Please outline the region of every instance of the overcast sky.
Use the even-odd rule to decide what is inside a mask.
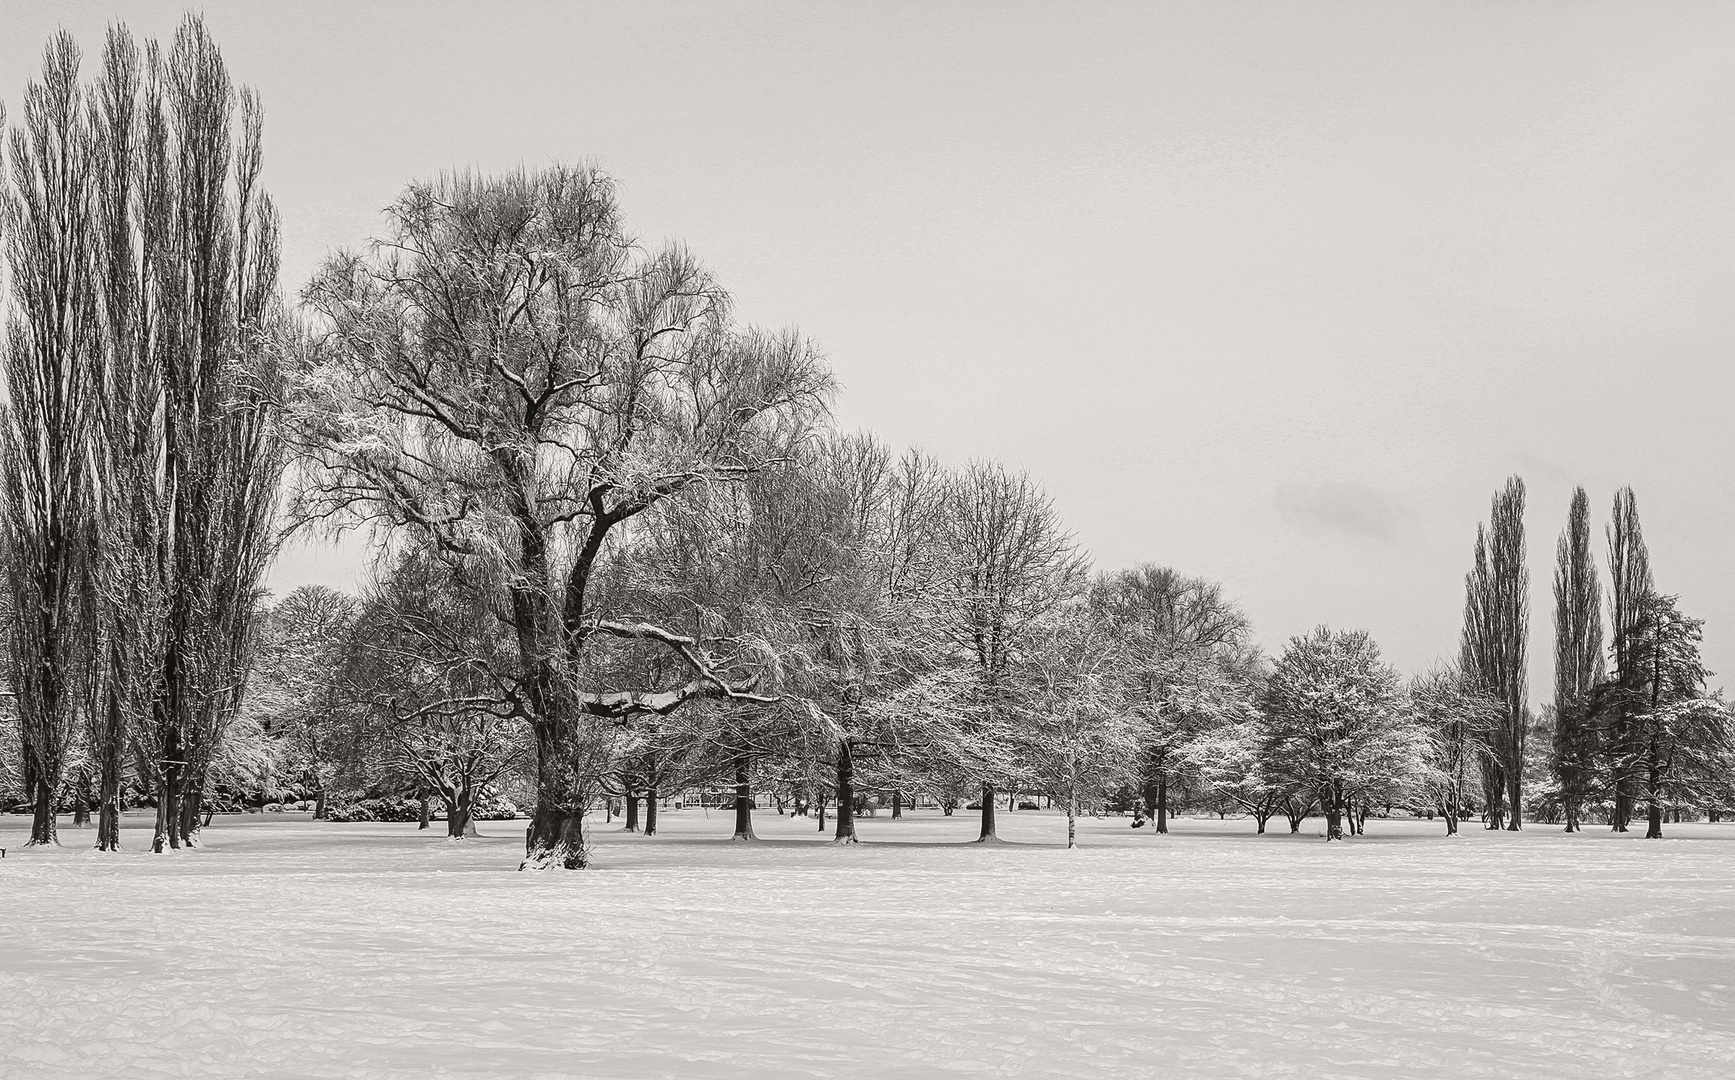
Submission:
[[[713,265],[750,322],[798,325],[824,348],[844,385],[839,420],[952,460],[996,456],[1036,473],[1102,568],[1150,560],[1219,579],[1244,603],[1268,649],[1317,624],[1367,628],[1406,672],[1456,655],[1465,570],[1492,492],[1512,472],[1528,482],[1534,702],[1551,696],[1552,556],[1573,484],[1586,485],[1601,528],[1618,485],[1634,485],[1659,586],[1707,621],[1707,661],[1735,672],[1735,438],[1729,425],[1735,313],[1735,4],[966,4],[448,5],[416,3],[212,5],[206,18],[237,76],[266,100],[267,179],[285,218],[285,276],[297,287],[329,249],[364,241],[404,181],[454,167],[500,168],[588,158],[619,178],[628,221],[645,242],[682,238]],[[9,3],[0,10],[0,95],[14,106],[50,32],[64,23],[97,55],[102,28],[119,13],[142,35],[169,34],[182,5]],[[278,591],[311,581],[353,587],[364,555],[319,545],[291,550],[271,576]]]

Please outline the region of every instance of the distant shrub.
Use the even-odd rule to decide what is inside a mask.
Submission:
[[[363,800],[347,805],[328,808],[328,820],[341,823],[366,822],[409,822],[418,821],[420,817],[419,802],[405,797],[383,797]]]
[[[1038,802],[1030,800],[1022,800],[1017,804],[1019,810],[1039,810],[1040,806]]]
[[[520,810],[510,799],[491,790],[484,790],[477,799],[472,812],[472,819],[482,821],[514,820],[520,816]]]

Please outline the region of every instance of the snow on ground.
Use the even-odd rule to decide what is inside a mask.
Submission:
[[[1184,820],[1165,838],[1113,817],[1081,823],[1082,850],[1059,848],[1065,822],[1052,813],[1001,813],[1006,846],[970,845],[975,815],[864,819],[859,848],[820,844],[812,820],[755,814],[764,844],[730,843],[731,816],[688,809],[662,815],[663,835],[646,840],[597,821],[594,871],[516,874],[522,823],[483,823],[484,838],[454,843],[405,825],[322,825],[300,815],[219,817],[200,852],[150,857],[144,818],[128,819],[120,856],[90,852],[93,833],[63,827],[64,850],[22,851],[27,819],[1,817],[0,1078],[114,1077],[909,1077],[961,1075],[1071,1077],[1735,1077],[1735,825],[1671,826],[1672,840],[1560,835],[1555,827],[1444,840],[1439,823],[1370,821],[1368,837],[1328,846],[1310,821],[1301,835],[1252,836],[1251,823]]]

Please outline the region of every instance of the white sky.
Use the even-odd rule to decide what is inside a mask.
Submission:
[[[951,459],[997,456],[1039,474],[1101,567],[1153,560],[1219,579],[1244,602],[1269,649],[1319,623],[1368,628],[1405,671],[1454,655],[1473,534],[1494,489],[1513,471],[1529,483],[1534,701],[1550,696],[1553,549],[1574,483],[1587,486],[1601,525],[1618,484],[1635,486],[1659,585],[1707,620],[1707,661],[1735,672],[1735,440],[1726,421],[1735,380],[1735,4],[1008,4],[461,5],[417,3],[211,5],[206,18],[238,78],[261,89],[267,106],[267,180],[285,216],[285,276],[297,286],[329,248],[362,242],[404,181],[458,165],[498,168],[588,157],[620,178],[628,221],[645,241],[682,238],[714,266],[751,322],[799,325],[824,347],[845,387],[839,418]],[[94,61],[103,26],[120,14],[141,34],[169,34],[182,5],[10,3],[0,10],[0,93],[12,106],[56,24],[74,29]],[[287,554],[272,584],[354,584],[360,553],[316,546]]]

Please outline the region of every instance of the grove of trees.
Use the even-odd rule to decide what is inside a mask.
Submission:
[[[1537,821],[1625,830],[1641,812],[1653,837],[1684,816],[1720,817],[1735,799],[1735,722],[1699,657],[1703,625],[1655,586],[1632,490],[1617,493],[1607,531],[1607,631],[1587,493],[1575,492],[1557,548],[1553,700],[1533,712],[1526,678],[1530,612],[1523,481],[1508,480],[1475,537],[1456,663],[1404,679],[1364,630],[1317,627],[1266,656],[1243,609],[1218,583],[1154,563],[1096,571],[1035,477],[992,460],[951,464],[836,426],[829,367],[799,330],[753,327],[697,255],[676,243],[647,249],[629,233],[612,178],[591,165],[450,174],[411,183],[387,211],[381,237],[330,256],[291,304],[279,295],[276,211],[262,188],[263,109],[235,84],[199,19],[190,16],[166,44],[112,30],[90,75],[75,41],[57,35],[5,132],[0,227],[6,277],[0,422],[0,601],[10,713],[0,739],[0,792],[32,813],[32,844],[57,844],[57,812],[96,813],[96,847],[117,849],[123,806],[155,809],[154,850],[192,845],[215,810],[306,802],[317,819],[441,818],[456,841],[489,816],[528,815],[524,868],[583,868],[588,822],[624,810],[626,829],[655,835],[659,805],[688,789],[728,792],[736,839],[751,843],[758,795],[853,844],[860,812],[917,799],[978,813],[977,839],[997,841],[997,815],[1034,796],[1065,812],[1070,847],[1079,815],[1115,810],[1160,837],[1177,812],[1247,815],[1256,831],[1318,813],[1334,841],[1393,811],[1514,831]],[[356,596],[312,585],[272,598],[262,584],[283,537],[336,531],[365,536],[374,566]]]

